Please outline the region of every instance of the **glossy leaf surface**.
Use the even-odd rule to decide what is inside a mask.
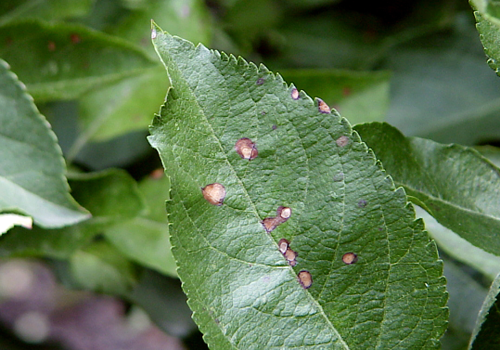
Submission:
[[[149,141],[159,152],[172,185],[171,200],[167,205],[173,251],[194,318],[212,349],[272,349],[291,348],[324,349],[416,348],[438,348],[447,318],[445,283],[435,245],[423,230],[422,221],[417,221],[402,189],[398,191],[346,120],[326,110],[322,104],[286,85],[281,77],[247,62],[171,36],[154,25],[153,42],[170,75],[172,86],[160,114],[154,120]],[[261,223],[263,219],[276,216],[279,205],[292,209],[291,217],[268,234]],[[248,138],[255,143],[259,155],[252,160],[243,159],[234,148],[239,138]],[[292,249],[298,253],[296,266],[292,268],[278,249],[278,240],[288,238]],[[296,278],[303,269],[312,275],[312,286],[305,290]],[[221,183],[226,191],[216,191],[204,196],[201,189],[212,183]],[[348,252],[357,253],[358,262],[346,265],[341,258]]]

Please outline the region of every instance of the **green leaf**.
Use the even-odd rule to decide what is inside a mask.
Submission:
[[[139,190],[144,198],[149,209],[149,213],[138,216],[130,220],[124,221],[112,226],[105,230],[105,237],[117,247],[123,254],[139,263],[154,269],[165,274],[175,277],[177,276],[175,262],[171,253],[171,249],[169,239],[169,233],[165,208],[165,199],[169,197],[170,183],[161,171],[159,179],[156,171],[153,175],[141,181],[139,185]]]
[[[158,110],[158,106],[163,102],[168,86],[168,77],[159,61],[157,66],[142,72],[142,73],[92,91],[82,97],[80,101],[80,110],[81,132],[76,143],[84,145],[88,141],[103,141],[137,130],[147,130],[152,117]],[[167,1],[149,0],[144,2],[140,8],[135,10],[123,21],[117,26],[113,27],[112,34],[118,37],[127,39],[136,45],[142,47],[153,55],[153,60],[158,61],[150,40],[149,21],[154,15],[158,21],[167,23],[171,31],[197,41],[208,42],[211,35],[208,13],[205,4],[199,0],[183,0]]]
[[[75,250],[88,244],[95,235],[102,233],[105,228],[118,222],[126,221],[144,212],[144,201],[138,190],[135,181],[123,170],[111,169],[103,172],[78,175],[73,177],[70,182],[75,198],[93,213],[91,219],[78,224],[60,229],[44,230],[36,226],[31,230],[19,228],[14,228],[6,235],[0,237],[0,256],[4,257],[15,256],[46,256],[61,259],[65,259],[71,256]]]
[[[134,266],[111,245],[103,241],[98,241],[83,249],[76,251],[69,261],[69,268],[71,273],[71,277],[74,287],[97,292],[115,295],[125,295],[131,291],[137,281],[136,272]]]
[[[26,84],[29,91],[37,100],[62,99],[70,99],[75,98],[94,87],[135,75],[150,67],[156,65],[145,53],[126,41],[103,34],[80,25],[63,23],[53,24],[34,20],[10,23],[0,28],[0,42],[8,44],[0,45],[0,56],[10,62],[13,69]]]
[[[23,85],[9,69],[7,63],[0,60],[0,119],[1,127],[0,148],[2,152],[2,160],[0,164],[0,211],[13,211],[31,216],[36,224],[44,227],[51,228],[74,224],[88,218],[88,213],[70,196],[67,182],[64,176],[65,172],[64,160],[55,135],[44,117],[40,114],[35,106],[31,97],[26,92]]]
[[[289,81],[312,96],[316,96],[320,97],[329,105],[333,107],[343,115],[352,124],[375,121],[384,121],[389,104],[389,84],[390,74],[387,72],[361,72],[342,70],[300,69],[294,70],[286,70],[280,72],[285,80]]]
[[[492,280],[500,273],[500,257],[486,252],[470,243],[452,231],[441,225],[429,214],[423,209],[416,207],[416,215],[424,220],[426,229],[438,245],[439,249],[443,251],[451,257],[465,264],[472,267]]]
[[[84,95],[80,102],[80,110],[81,132],[75,143],[84,145],[90,141],[104,141],[133,131],[146,130],[154,113],[158,111],[158,106],[164,99],[168,86],[168,78],[163,68],[159,65],[140,74],[122,80],[115,84],[111,84]]]
[[[474,10],[474,14],[477,22],[476,27],[480,35],[480,38],[484,48],[484,51],[488,58],[487,63],[499,76],[500,74],[500,47],[498,43],[500,39],[500,21],[498,1],[492,0],[470,0],[470,3]]]
[[[171,200],[167,204],[173,253],[194,318],[211,349],[274,349],[283,348],[338,349],[401,348],[439,348],[438,340],[445,330],[447,313],[445,283],[435,245],[423,230],[422,221],[416,221],[403,190],[395,190],[393,183],[346,121],[334,113],[321,113],[316,103],[303,93],[297,96],[293,88],[265,68],[190,43],[153,27],[153,42],[171,77],[172,85],[160,114],[154,120],[149,141],[160,153],[166,172],[171,178]],[[214,205],[204,199],[201,188],[213,183],[221,183],[227,192],[222,205]],[[244,137],[254,140],[259,154],[252,160],[242,159],[235,150],[235,142]],[[261,223],[264,218],[275,217],[279,206],[290,207],[292,214],[287,222],[272,220],[278,227],[268,234]],[[278,242],[283,238],[289,239],[291,249],[298,253],[295,267],[291,267],[278,249]],[[304,289],[297,279],[300,270],[309,271],[313,281],[309,289]],[[342,256],[350,252],[357,254],[359,261],[353,264],[343,263]],[[218,204],[218,192],[206,197]],[[249,147],[249,157],[256,155]]]
[[[387,171],[393,178],[396,184],[403,186],[409,195],[417,198],[424,203],[436,220],[479,248],[496,255],[500,255],[500,242],[496,234],[500,229],[500,208],[498,204],[500,197],[500,170],[473,149],[458,145],[443,145],[429,140],[417,138],[407,138],[396,129],[388,124],[370,123],[357,125],[355,129],[384,165]]]
[[[32,18],[38,18],[46,20],[55,20],[85,15],[91,8],[95,0],[30,0],[26,1],[12,0],[3,0],[2,3],[4,11],[0,11],[0,25],[3,25],[14,20]]]
[[[469,348],[473,350],[480,349],[494,349],[499,347],[500,343],[500,275],[498,275],[491,285],[490,289],[481,309],[478,317]]]

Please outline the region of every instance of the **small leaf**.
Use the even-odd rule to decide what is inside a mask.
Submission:
[[[471,342],[469,348],[473,350],[480,349],[496,349],[500,344],[500,276],[499,274],[492,284],[480,311],[473,334],[472,333]]]
[[[480,35],[480,38],[484,48],[485,53],[488,58],[487,64],[500,76],[500,48],[498,44],[500,37],[500,9],[498,5],[498,1],[490,0],[470,0],[470,3],[473,8],[477,23],[476,27]]]
[[[38,112],[31,97],[26,92],[22,83],[18,81],[16,76],[10,72],[7,64],[0,59],[0,122],[2,126],[1,130],[0,147],[2,151],[2,159],[0,163],[0,211],[14,211],[32,216],[36,224],[44,227],[51,228],[74,224],[88,218],[89,214],[75,202],[69,193],[69,188],[64,176],[65,166],[61,151],[57,143],[56,137],[45,118]]]
[[[61,23],[48,23],[33,20],[27,21],[10,23],[0,28],[0,42],[5,43],[0,46],[0,56],[9,61],[13,69],[28,87],[28,91],[34,96],[37,101],[53,99],[70,99],[75,98],[94,87],[135,75],[155,65],[145,53],[126,41],[103,34],[80,25]]]
[[[435,245],[423,230],[423,222],[417,221],[403,191],[397,190],[348,123],[302,93],[297,97],[293,88],[262,66],[258,68],[253,64],[171,36],[154,25],[153,42],[168,71],[172,84],[161,112],[154,120],[149,141],[158,151],[171,181],[171,200],[167,204],[173,253],[178,263],[178,271],[196,321],[211,349],[308,348],[312,349],[439,348],[438,340],[445,330],[447,313],[445,283]],[[235,143],[243,137],[249,138],[258,148],[258,156],[252,160],[243,158],[236,152]],[[225,196],[221,206],[204,199],[202,188],[215,183],[225,186]],[[295,268],[280,251],[277,243],[283,238],[287,239],[292,250],[298,254]],[[357,263],[347,264],[342,261],[343,254],[350,252],[357,255]],[[265,229],[262,220],[272,221],[273,231]]]
[[[443,225],[449,228],[474,245],[495,255],[500,255],[500,241],[496,234],[500,229],[500,209],[498,205],[500,198],[500,170],[473,149],[458,145],[443,145],[429,140],[417,138],[407,138],[396,129],[388,124],[371,123],[358,125],[354,128],[382,162],[397,184],[403,186],[407,193],[425,203],[431,214]]]
[[[79,224],[59,229],[44,230],[36,226],[29,230],[15,227],[6,235],[0,237],[0,256],[4,257],[15,256],[45,256],[60,259],[65,259],[71,256],[77,249],[88,244],[92,238],[103,231],[107,227],[116,223],[129,220],[142,213],[144,209],[144,202],[135,182],[128,173],[122,170],[112,169],[98,173],[82,174],[75,177],[70,181],[76,199],[91,211],[92,218]]]

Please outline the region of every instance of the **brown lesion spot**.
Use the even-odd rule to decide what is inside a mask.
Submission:
[[[277,210],[277,215],[274,217],[265,218],[262,222],[262,224],[268,233],[272,231],[279,225],[287,221],[291,216],[292,212],[291,208],[287,207],[280,206]]]
[[[331,109],[330,108],[322,99],[318,98],[317,97],[318,107],[319,112],[327,114],[331,113]]]
[[[300,94],[297,88],[293,87],[291,91],[291,95],[292,99],[297,100],[300,98]]]
[[[298,280],[301,285],[304,289],[307,289],[311,287],[312,283],[313,283],[311,274],[306,270],[303,270],[299,272],[298,276]]]
[[[241,138],[236,142],[235,147],[236,152],[239,154],[241,158],[251,160],[255,159],[258,155],[258,151],[256,146],[255,144],[251,139],[247,138]]]
[[[226,195],[226,191],[224,186],[218,183],[212,183],[202,188],[202,193],[204,197],[210,204],[220,206],[222,205]]]
[[[358,255],[352,252],[347,252],[349,253],[346,253],[342,256],[342,260],[344,263],[349,265],[352,264],[356,263],[358,260]]]

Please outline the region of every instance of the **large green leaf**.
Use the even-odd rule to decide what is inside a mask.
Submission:
[[[63,259],[70,257],[77,249],[88,244],[93,237],[102,232],[105,228],[118,223],[129,220],[143,213],[144,209],[144,201],[133,178],[124,171],[115,169],[110,169],[99,173],[81,174],[72,178],[70,182],[75,198],[92,213],[92,218],[79,224],[59,229],[44,230],[36,226],[31,230],[20,228],[15,228],[6,235],[0,238],[0,256],[4,257],[15,256],[45,256]]]
[[[443,225],[449,228],[474,245],[496,255],[500,255],[500,241],[498,233],[500,229],[500,209],[498,205],[500,198],[500,170],[473,149],[458,145],[443,145],[429,140],[417,138],[407,138],[396,129],[388,124],[369,123],[357,125],[355,129],[382,162],[397,184],[403,186],[408,194],[418,199],[432,215]]]
[[[7,64],[0,60],[0,124],[2,125],[0,133],[0,148],[2,155],[0,162],[0,211],[15,211],[32,216],[36,224],[45,227],[58,227],[74,224],[89,217],[88,213],[76,203],[69,193],[69,189],[65,176],[65,169],[64,160],[55,136],[46,120],[37,110],[31,97],[26,92],[23,85],[9,69]]]
[[[500,36],[500,7],[498,1],[494,0],[470,0],[470,3],[473,8],[477,23],[476,27],[480,35],[480,38],[485,52],[488,57],[488,65],[500,76],[500,48],[499,44]]]
[[[155,118],[151,130],[150,142],[159,152],[172,185],[171,200],[167,206],[174,257],[196,321],[212,349],[251,349],[306,348],[310,349],[439,348],[438,340],[445,330],[447,313],[445,283],[435,245],[424,231],[422,221],[417,221],[402,189],[397,190],[349,124],[337,114],[319,111],[320,103],[286,85],[281,77],[247,62],[173,37],[154,26],[152,34],[154,44],[171,77],[172,85],[160,115]],[[222,183],[227,194],[222,205],[213,205],[204,199],[201,188],[213,183]],[[262,219],[276,216],[279,205],[291,208],[291,218],[284,224],[281,216],[265,223],[280,225],[270,233],[263,228]],[[282,238],[289,239],[291,248],[299,254],[292,268],[277,247]],[[235,142],[244,137],[254,140],[259,155],[249,149],[241,153],[254,160],[242,159],[235,150]],[[309,271],[313,281],[309,289],[304,289],[296,278],[302,270]],[[205,188],[205,195],[212,203],[221,204],[217,192],[209,194],[211,187]],[[352,264],[343,263],[343,255],[353,251],[359,260]]]
[[[0,46],[0,57],[5,59],[11,64],[13,69],[26,84],[30,93],[38,100],[75,98],[94,87],[99,85],[129,77],[155,65],[144,52],[124,40],[108,36],[80,25],[61,23],[48,23],[33,20],[20,22],[16,21],[0,27],[0,42],[6,43]]]
[[[500,345],[500,276],[499,274],[492,284],[488,294],[479,313],[475,329],[471,338],[471,341],[469,349],[477,350],[478,349],[497,349]]]

